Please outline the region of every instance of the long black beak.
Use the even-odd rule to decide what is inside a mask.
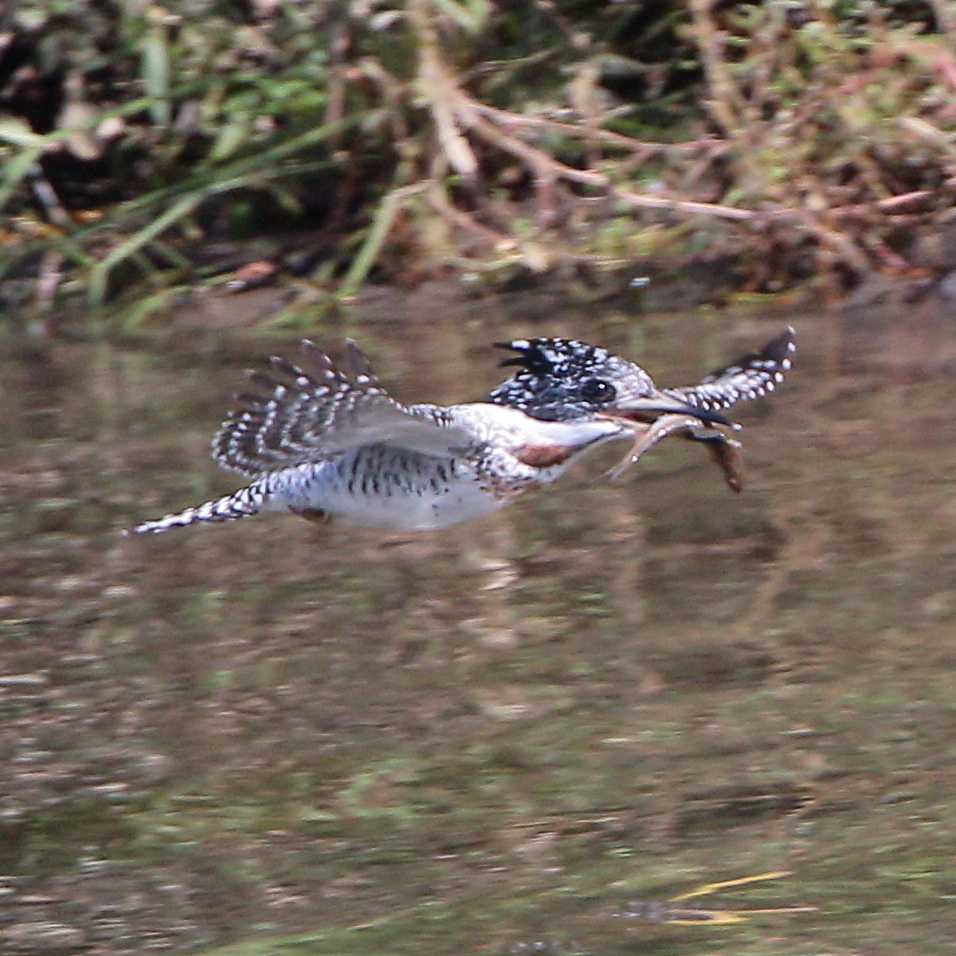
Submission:
[[[702,423],[723,425],[734,429],[740,427],[720,413],[691,405],[659,390],[655,390],[650,395],[628,400],[607,410],[621,417],[637,420],[652,420],[663,414],[680,414],[699,419]]]

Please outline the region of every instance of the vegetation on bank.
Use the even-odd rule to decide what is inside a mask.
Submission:
[[[353,294],[372,274],[406,281],[451,268],[476,275],[613,269],[649,257],[732,254],[745,288],[771,292],[820,275],[846,287],[875,270],[949,271],[954,255],[937,237],[956,194],[956,65],[950,7],[945,1],[876,3],[865,0],[748,3],[689,0],[658,4],[527,0],[173,0],[162,6],[142,0],[15,0],[0,12],[0,296],[41,309],[72,295],[98,304],[131,288],[163,299],[195,282],[247,284],[276,277],[295,286],[299,302],[331,302]]]

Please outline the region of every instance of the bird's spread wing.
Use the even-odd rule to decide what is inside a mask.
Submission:
[[[664,389],[665,393],[680,399],[690,405],[710,411],[725,409],[740,401],[750,400],[774,390],[775,386],[783,381],[784,373],[791,368],[793,354],[795,350],[793,328],[788,328],[785,332],[775,338],[759,352],[742,357],[732,364],[705,377],[695,386],[673,389]]]
[[[366,359],[354,342],[348,341],[344,356],[337,366],[312,343],[306,340],[302,348],[311,370],[300,368],[278,358],[271,359],[271,373],[251,372],[248,377],[264,394],[239,395],[240,406],[227,417],[213,442],[213,457],[224,467],[251,476],[308,463],[326,462],[353,448],[380,442],[433,455],[448,455],[472,442],[468,434],[455,426],[447,409],[434,405],[406,406],[390,398],[379,384]]]

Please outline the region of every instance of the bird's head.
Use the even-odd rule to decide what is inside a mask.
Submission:
[[[687,404],[657,388],[648,374],[639,366],[602,348],[571,339],[555,338],[534,338],[494,344],[518,353],[500,364],[506,367],[517,366],[517,371],[488,395],[487,402],[516,408],[539,420],[571,421],[601,413],[626,418],[641,420],[668,413],[689,414],[707,423],[732,424],[724,416]]]

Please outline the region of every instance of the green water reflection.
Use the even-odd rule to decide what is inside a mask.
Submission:
[[[725,314],[634,319],[566,313],[557,321],[509,325],[474,306],[466,314],[350,328],[403,399],[454,401],[475,397],[498,380],[488,343],[509,334],[577,334],[639,358],[662,384],[682,384],[794,322],[800,350],[795,371],[778,397],[742,411],[750,485],[734,497],[701,449],[675,440],[657,447],[622,488],[595,481],[601,461],[502,513],[438,533],[403,536],[325,527],[278,516],[131,540],[117,530],[236,486],[207,460],[208,443],[246,366],[277,344],[197,338],[167,345],[8,344],[0,360],[4,422],[0,435],[0,945],[20,953],[186,951],[229,945],[229,953],[953,953],[956,936],[956,506],[951,483],[956,448],[956,327],[928,307],[910,314],[763,319]],[[755,914],[744,922],[675,923],[655,907],[701,884],[778,871],[790,874],[693,899],[694,907],[730,911],[815,906],[812,911]]]

